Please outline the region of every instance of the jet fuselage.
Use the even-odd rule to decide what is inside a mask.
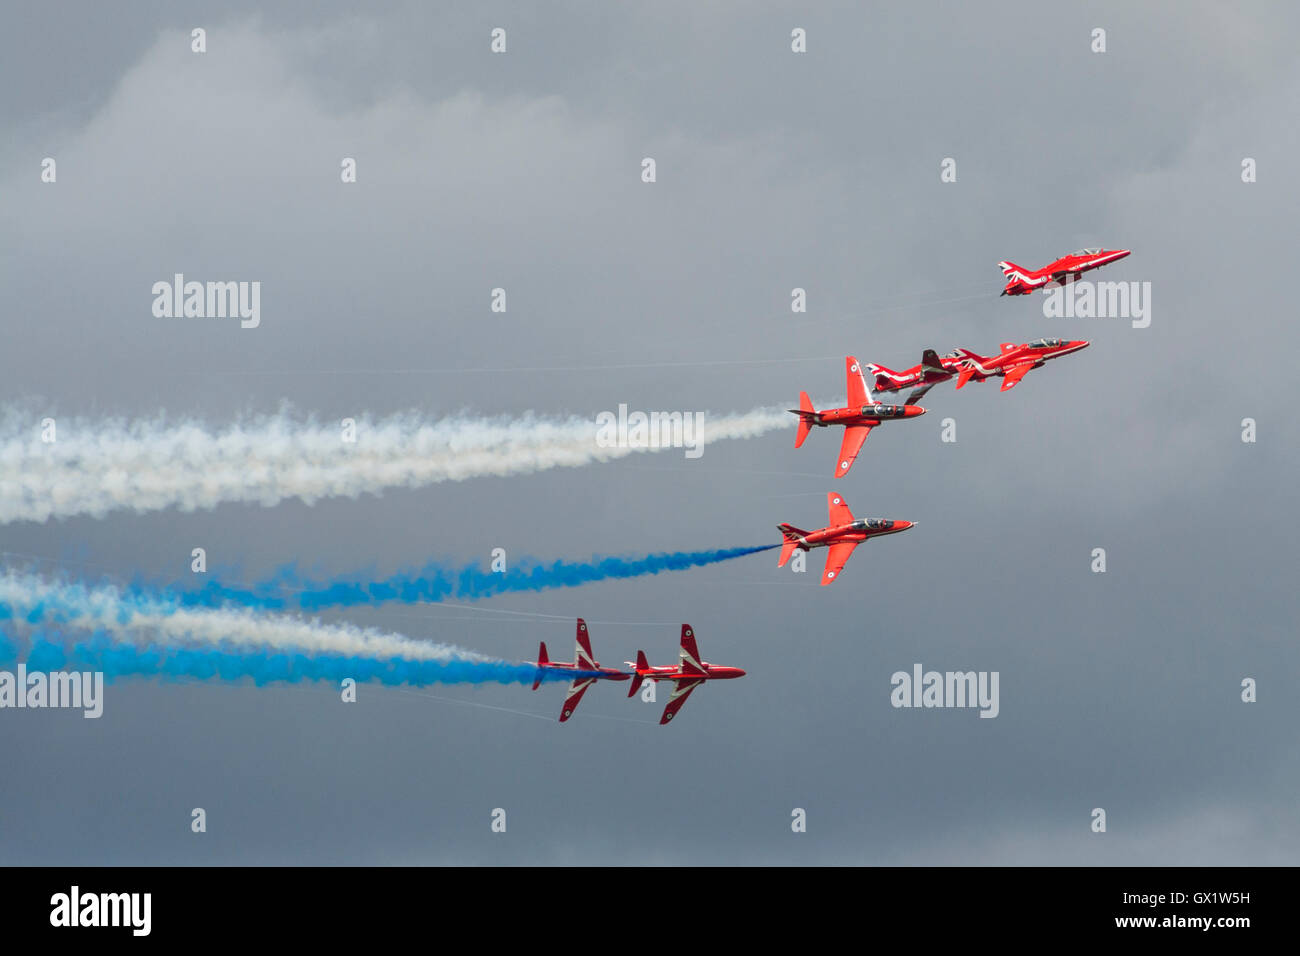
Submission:
[[[798,546],[804,550],[820,547],[826,547],[839,542],[861,543],[873,537],[897,533],[910,529],[915,522],[902,520],[882,519],[856,519],[852,522],[807,533],[799,538]]]

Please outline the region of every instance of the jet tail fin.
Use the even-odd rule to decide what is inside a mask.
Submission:
[[[1026,270],[1009,261],[1001,261],[999,265],[1008,283],[1001,294],[1006,295],[1026,294],[1030,288],[1040,286],[1043,280],[1037,274],[1030,270]]]
[[[790,410],[799,416],[799,420],[797,428],[795,448],[801,447],[808,435],[814,422],[815,409],[806,391],[800,391],[800,406],[798,410]]]
[[[645,678],[644,672],[650,668],[644,651],[638,650],[635,663],[636,672],[631,682],[628,694],[629,698],[635,695],[640,688]]]
[[[532,690],[537,690],[540,685],[542,676],[541,672],[541,668],[549,663],[549,658],[545,642],[540,642],[537,661],[538,671],[536,678],[532,686]]]
[[[958,347],[957,351],[962,357],[962,361],[955,387],[959,389],[969,382],[976,374],[981,363],[985,361],[984,357],[968,349]]]
[[[870,363],[866,367],[873,377],[877,391],[887,391],[894,385],[899,377],[899,373],[892,369],[875,363]]]
[[[922,354],[922,366],[924,371],[939,375],[944,375],[948,374],[935,350],[933,349],[925,349]]]
[[[787,563],[795,548],[799,546],[800,539],[808,533],[791,525],[782,523],[777,526],[782,533],[783,537],[782,549],[779,558],[778,567],[782,567]]]

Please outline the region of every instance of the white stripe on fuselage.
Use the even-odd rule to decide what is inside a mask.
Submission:
[[[868,369],[872,371],[874,377],[884,377],[893,382],[903,385],[911,383],[916,377],[915,375],[895,373],[886,370],[879,366],[869,364]]]
[[[1040,285],[1048,281],[1051,276],[1032,277],[1018,270],[1012,270],[1006,274],[1009,279],[1013,279],[1023,284],[1034,286]]]

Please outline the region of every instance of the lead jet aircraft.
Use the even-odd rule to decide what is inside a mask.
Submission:
[[[684,623],[681,630],[679,661],[677,666],[650,666],[644,652],[638,649],[636,662],[628,661],[627,665],[634,668],[635,676],[629,690],[629,698],[635,694],[646,678],[655,681],[672,680],[674,687],[660,720],[661,725],[669,723],[681,708],[690,694],[705,681],[715,679],[732,679],[745,676],[745,671],[739,668],[714,665],[701,659],[692,628]]]
[[[817,411],[806,392],[800,392],[800,409],[788,409],[799,417],[795,447],[801,447],[813,426],[845,425],[835,477],[842,477],[848,473],[870,431],[885,421],[917,417],[926,413],[926,409],[915,405],[888,405],[876,402],[871,395],[858,362],[854,357],[848,356],[845,361],[846,373],[847,407]]]
[[[1023,295],[1053,285],[1064,285],[1075,280],[1083,273],[1119,260],[1130,255],[1130,250],[1107,250],[1100,248],[1085,248],[1061,257],[1039,270],[1029,270],[1007,261],[997,263],[1008,281],[1001,295]]]
[[[936,384],[949,380],[959,373],[966,355],[959,349],[940,356],[932,349],[925,349],[922,354],[921,363],[903,371],[895,371],[884,366],[872,363],[866,365],[866,370],[874,376],[876,392],[894,392],[909,388],[913,389],[907,397],[906,404],[911,405],[918,401]]]
[[[572,670],[577,672],[570,684],[558,721],[565,722],[572,715],[586,690],[598,680],[629,680],[633,675],[621,670],[601,667],[595,659],[592,651],[586,622],[578,617],[576,628],[575,662],[553,662],[549,659],[545,642],[540,643],[537,662],[527,662],[538,668],[539,672],[532,686],[536,691],[542,682],[542,670]]]
[[[778,567],[784,566],[796,548],[806,551],[821,547],[829,548],[824,573],[820,582],[822,586],[830,584],[837,576],[857,546],[873,537],[902,532],[912,528],[917,522],[885,519],[855,519],[849,507],[839,493],[829,492],[828,497],[829,522],[827,527],[809,533],[788,524],[778,524],[778,529],[782,532],[783,540]]]
[[[984,358],[967,350],[962,350],[965,355],[965,366],[958,375],[956,388],[960,389],[969,381],[981,382],[992,377],[1004,377],[1000,391],[1010,390],[1033,368],[1041,367],[1045,362],[1086,348],[1090,343],[1083,340],[1065,340],[1057,338],[1044,338],[1021,344],[1001,343],[999,355]]]

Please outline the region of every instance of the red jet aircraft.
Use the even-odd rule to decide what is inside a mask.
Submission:
[[[633,696],[646,678],[655,681],[672,680],[675,684],[660,721],[661,725],[669,723],[681,708],[692,691],[705,681],[715,679],[731,679],[745,676],[745,671],[739,668],[714,665],[701,660],[692,627],[683,623],[681,633],[679,662],[677,666],[650,666],[643,651],[638,650],[636,662],[627,661],[627,665],[635,668],[635,675],[628,696]]]
[[[981,382],[988,378],[1002,376],[1004,380],[1000,390],[1005,391],[1013,387],[1033,368],[1041,367],[1045,362],[1086,348],[1090,343],[1083,340],[1064,340],[1057,338],[1046,338],[1032,341],[1024,344],[1002,343],[1000,355],[984,358],[967,350],[962,350],[966,356],[966,366],[958,375],[956,388],[960,389],[969,381]]]
[[[958,374],[965,360],[965,354],[958,349],[940,357],[933,349],[923,350],[921,363],[903,371],[895,371],[881,365],[870,363],[865,367],[874,377],[876,392],[894,392],[909,388],[913,389],[906,399],[908,405],[915,403],[936,384],[949,380]]]
[[[1003,261],[998,264],[1009,281],[1000,295],[1023,295],[1051,285],[1063,285],[1076,279],[1083,273],[1129,256],[1131,250],[1107,250],[1100,248],[1086,248],[1064,256],[1037,271],[1025,269],[1009,261]]]
[[[799,416],[795,447],[800,448],[812,428],[839,424],[846,428],[842,442],[835,477],[843,477],[849,471],[870,431],[884,421],[917,417],[926,413],[926,409],[915,405],[887,405],[875,402],[870,393],[857,360],[849,355],[845,360],[846,370],[847,407],[817,412],[806,392],[800,392],[800,408],[788,410]]]
[[[550,662],[545,642],[540,643],[538,661],[530,663],[539,669],[539,673],[531,688],[537,690],[541,682],[541,670],[552,669],[572,670],[577,672],[570,684],[558,721],[565,722],[571,716],[587,689],[598,680],[629,680],[633,675],[621,670],[601,667],[593,656],[586,622],[578,617],[576,628],[575,662]]]
[[[881,519],[855,519],[849,507],[838,493],[830,492],[828,496],[829,522],[827,527],[809,533],[788,524],[779,524],[778,529],[784,534],[778,567],[785,565],[796,548],[806,551],[820,547],[829,547],[825,569],[820,584],[824,586],[833,582],[857,546],[873,537],[906,531],[917,523],[912,521]]]

